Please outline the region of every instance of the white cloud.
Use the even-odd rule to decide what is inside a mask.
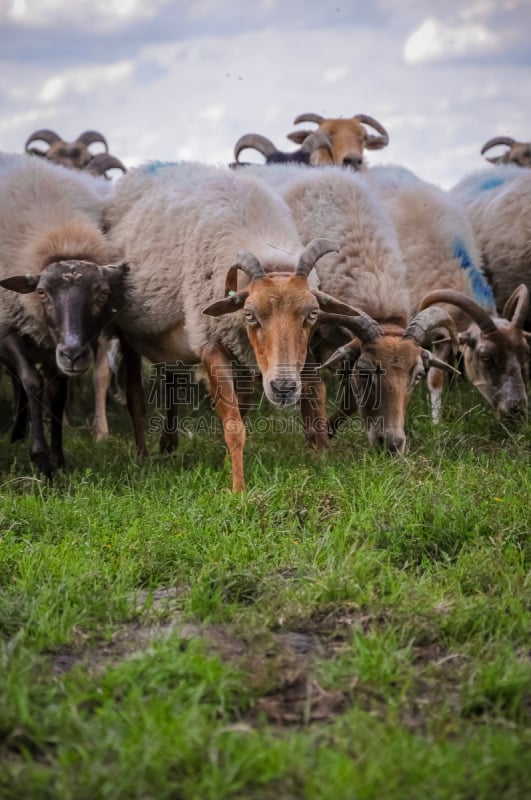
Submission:
[[[27,25],[46,27],[56,24],[86,24],[87,20],[91,20],[91,24],[98,29],[114,24],[123,24],[124,20],[132,21],[156,17],[172,0],[78,0],[68,3],[63,0],[3,0],[0,6],[0,19],[5,18]]]
[[[478,24],[448,25],[432,18],[426,20],[410,35],[404,47],[403,56],[406,63],[411,64],[459,59],[465,57],[495,53],[499,48],[500,44],[496,36],[484,26]]]
[[[339,66],[330,68],[324,71],[323,78],[323,83],[328,84],[335,84],[341,81],[349,75],[349,69],[344,66]]]
[[[70,70],[61,76],[55,75],[49,78],[44,84],[38,94],[39,101],[46,103],[55,102],[69,91],[79,94],[88,94],[98,86],[104,87],[122,82],[131,77],[134,69],[133,63],[128,61],[112,65]]]

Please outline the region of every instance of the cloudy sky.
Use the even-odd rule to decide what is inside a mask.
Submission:
[[[378,119],[391,134],[388,148],[368,154],[369,163],[401,163],[426,178],[447,187],[484,163],[478,151],[488,138],[501,134],[531,141],[530,67],[531,0],[183,0],[0,0],[0,150],[21,151],[28,135],[37,128],[51,128],[68,140],[87,128],[100,130],[108,139],[111,151],[130,166],[147,159],[198,159],[215,163],[230,162],[235,141],[245,132],[260,132],[288,151],[294,147],[285,137],[298,113],[312,112],[335,117],[365,113]]]

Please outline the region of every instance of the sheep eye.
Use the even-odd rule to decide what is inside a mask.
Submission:
[[[424,370],[419,370],[421,371],[417,372],[414,378],[414,385],[415,385],[419,384],[426,374]]]
[[[484,362],[488,362],[492,361],[492,355],[488,352],[484,351],[479,353],[479,358]]]
[[[316,321],[318,317],[319,313],[319,309],[312,309],[307,315],[306,320],[307,322],[312,323]]]
[[[258,321],[253,313],[249,310],[245,310],[244,313],[247,324],[252,325],[258,325]]]

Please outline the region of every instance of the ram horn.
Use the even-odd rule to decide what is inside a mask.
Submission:
[[[273,143],[267,138],[259,134],[250,133],[242,136],[237,142],[234,149],[234,157],[237,163],[239,163],[239,155],[242,150],[248,148],[254,149],[261,153],[267,158],[279,152]]]
[[[62,141],[60,136],[52,130],[46,129],[39,129],[30,135],[25,144],[25,150],[27,151],[30,144],[34,141],[44,141],[50,146],[54,143],[58,141]]]
[[[301,152],[308,153],[312,153],[319,148],[323,148],[327,150],[329,154],[333,157],[332,145],[327,135],[320,131],[315,131],[306,137],[300,148]]]
[[[363,114],[358,114],[353,117],[361,123],[368,125],[373,128],[381,134],[381,136],[374,136],[369,135],[367,138],[366,145],[370,148],[382,148],[388,145],[389,141],[389,135],[385,128],[377,120],[370,116]]]
[[[370,344],[374,342],[383,335],[383,331],[378,322],[369,315],[356,309],[352,309],[358,311],[358,315],[354,316],[339,314],[330,314],[328,313],[322,314],[320,320],[326,323],[331,323],[335,322],[348,330],[352,333],[364,344]]]
[[[510,319],[513,324],[518,328],[523,329],[526,320],[529,303],[529,290],[525,284],[520,284],[513,292],[507,300],[503,309],[502,316],[506,319]]]
[[[225,294],[237,291],[237,271],[240,270],[246,274],[252,280],[260,279],[266,276],[264,268],[256,257],[249,251],[242,250],[238,252],[234,261],[228,271],[225,282]]]
[[[86,166],[86,170],[97,175],[104,175],[108,170],[116,168],[122,170],[125,174],[127,171],[125,165],[117,158],[108,153],[103,153],[93,156]]]
[[[422,356],[425,368],[433,367],[447,372],[451,374],[461,375],[460,371],[451,365],[441,359],[437,358],[432,352],[426,349],[422,349]]]
[[[293,124],[297,124],[301,122],[313,122],[319,125],[323,122],[325,118],[320,115],[312,113],[305,113],[298,115],[295,119]]]
[[[82,142],[84,144],[88,147],[91,144],[96,142],[101,143],[105,146],[105,151],[108,152],[108,145],[106,139],[100,132],[89,130],[82,133],[78,136],[76,141]]]
[[[324,255],[331,252],[339,252],[339,247],[337,243],[324,238],[316,238],[311,241],[304,249],[300,255],[295,271],[295,275],[301,275],[307,277],[313,268],[318,259]]]
[[[465,295],[450,289],[442,289],[433,291],[423,297],[420,304],[419,309],[422,310],[437,303],[446,303],[454,305],[460,308],[472,318],[478,325],[483,333],[487,334],[497,332],[497,327],[488,311],[471,298]]]
[[[511,146],[516,143],[512,137],[504,136],[499,136],[491,139],[486,142],[483,146],[481,150],[482,155],[488,150],[493,147],[497,145],[504,145]]]
[[[457,348],[458,344],[457,333],[455,323],[447,310],[435,306],[431,306],[419,311],[409,323],[402,337],[402,338],[414,340],[418,345],[422,346],[429,342],[429,334],[435,329],[440,328],[444,328],[448,330],[453,345]]]

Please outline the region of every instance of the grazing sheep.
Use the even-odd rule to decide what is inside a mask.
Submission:
[[[389,144],[389,135],[383,126],[374,118],[364,114],[358,114],[350,118],[325,118],[320,115],[312,113],[305,113],[296,117],[294,124],[302,122],[312,122],[318,125],[317,131],[326,135],[331,147],[317,149],[312,157],[312,164],[331,164],[342,165],[359,171],[365,167],[364,149],[381,149]],[[299,130],[288,134],[289,140],[301,145],[312,132],[308,130]],[[368,134],[365,125],[372,127],[379,135]]]
[[[312,241],[303,249],[286,205],[250,173],[191,163],[169,164],[151,163],[131,171],[120,183],[107,211],[110,240],[125,253],[131,266],[123,309],[117,321],[123,337],[124,353],[128,369],[128,402],[139,452],[145,452],[139,354],[154,362],[201,364],[207,373],[216,410],[222,419],[226,444],[232,460],[233,490],[244,489],[243,453],[245,430],[240,411],[249,389],[248,381],[239,381],[240,371],[232,372],[233,365],[261,371],[266,397],[278,407],[307,402],[302,371],[306,358],[308,341],[320,317],[320,307],[331,313],[352,314],[356,311],[311,287],[317,285],[311,272],[316,261],[336,246],[324,240]],[[238,289],[237,270],[243,271],[247,279]],[[176,443],[165,438],[160,443],[165,448]]]
[[[114,292],[119,286],[125,267],[111,264],[117,254],[100,230],[101,213],[111,190],[104,180],[39,159],[17,154],[0,154],[0,287],[0,358],[19,382],[27,397],[32,429],[31,457],[38,469],[47,475],[64,463],[62,447],[62,419],[66,390],[66,376],[79,375],[91,365],[97,340],[103,329],[111,323],[115,301]],[[49,449],[44,434],[42,409],[43,379],[37,364],[41,364],[47,381],[51,416],[51,445]]]
[[[495,164],[514,164],[520,167],[531,168],[531,142],[519,142],[508,136],[497,136],[487,141],[483,146],[480,153],[484,155],[487,151],[496,146],[503,145],[508,147],[501,155],[494,157],[486,157],[486,160]]]
[[[343,405],[329,421],[329,430],[332,435],[346,416],[358,410],[365,423],[371,445],[385,446],[392,452],[403,452],[406,446],[405,417],[408,403],[413,387],[424,375],[433,356],[424,346],[429,342],[433,325],[453,327],[448,314],[433,310],[411,320],[409,296],[406,285],[406,273],[392,221],[364,179],[348,170],[336,167],[323,167],[312,172],[295,167],[272,166],[262,172],[263,180],[276,187],[290,208],[303,243],[325,231],[340,245],[340,253],[324,256],[316,266],[321,288],[344,302],[355,306],[364,312],[364,316],[345,320],[341,326],[331,322],[326,331],[320,331],[321,341],[313,345],[323,358],[325,346],[340,345],[338,354],[346,357]]]
[[[499,415],[524,414],[527,408],[527,394],[522,372],[526,359],[526,346],[521,327],[522,310],[526,302],[525,291],[520,289],[519,302],[510,306],[510,318],[497,316],[492,290],[481,268],[481,257],[470,225],[460,204],[445,191],[421,180],[401,167],[374,167],[365,178],[379,195],[394,223],[406,268],[406,284],[415,311],[426,308],[429,303],[444,304],[455,322],[463,352],[465,374]],[[428,374],[433,419],[436,423],[440,418],[443,375],[439,369],[433,368]],[[437,345],[437,354],[445,359],[451,350],[448,342]]]
[[[485,273],[492,287],[498,311],[502,311],[516,287],[523,282],[531,293],[531,172],[512,165],[500,165],[495,170],[487,169],[463,179],[451,190],[451,194],[466,210],[482,255]],[[527,332],[531,331],[531,308],[527,308],[524,325]]]

